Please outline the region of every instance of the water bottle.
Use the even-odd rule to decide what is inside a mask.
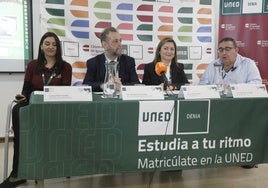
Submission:
[[[115,98],[116,96],[116,85],[115,81],[116,71],[116,63],[117,62],[113,61],[109,63],[106,62],[105,64],[106,70],[104,82],[103,87],[103,97],[106,98]]]
[[[215,62],[214,67],[214,72],[213,85],[214,83],[217,87],[217,89],[220,93],[221,95],[223,92],[224,87],[223,89],[223,87],[224,83],[223,85],[222,70],[222,65],[220,64],[216,64]]]

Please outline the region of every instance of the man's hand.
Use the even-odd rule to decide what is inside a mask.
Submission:
[[[121,78],[117,77],[116,77],[115,76],[116,90],[117,91],[121,91],[121,85],[122,87]]]

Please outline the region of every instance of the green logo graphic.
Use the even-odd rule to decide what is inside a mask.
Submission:
[[[241,0],[222,0],[221,3],[221,11],[222,15],[231,14],[240,14],[242,9],[242,4]]]
[[[177,122],[176,126],[177,128],[176,130],[177,134],[193,134],[208,133],[209,131],[209,126],[210,106],[210,100],[196,100],[192,101],[179,101],[178,103]]]

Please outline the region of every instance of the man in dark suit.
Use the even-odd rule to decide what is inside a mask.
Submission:
[[[122,47],[120,34],[118,32],[114,27],[108,27],[102,32],[100,37],[102,46],[105,52],[92,58],[87,61],[87,70],[86,75],[83,81],[83,85],[84,84],[92,86],[93,92],[98,92],[103,91],[102,87],[104,82],[105,76],[106,71],[105,64],[113,61],[117,63],[118,77],[115,77],[116,89],[118,91],[120,91],[122,85],[130,85],[139,84],[140,82],[136,72],[135,65],[135,59],[129,56],[122,54]]]

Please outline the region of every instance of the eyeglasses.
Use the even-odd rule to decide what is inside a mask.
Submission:
[[[224,51],[228,52],[233,49],[235,49],[235,47],[227,47],[223,48],[221,47],[216,50],[220,53],[222,53]]]

